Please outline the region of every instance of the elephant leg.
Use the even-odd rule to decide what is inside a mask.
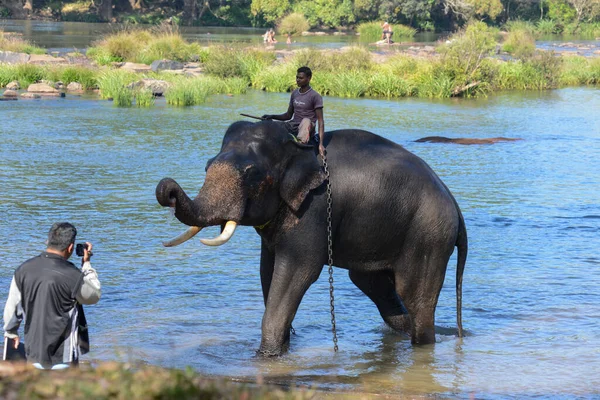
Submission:
[[[317,280],[322,269],[322,264],[314,263],[308,266],[305,260],[301,265],[294,265],[294,261],[281,261],[276,257],[275,266],[262,323],[262,334],[261,343],[258,353],[265,356],[278,356],[289,350],[290,328],[301,301],[311,284]],[[297,256],[294,260],[300,260]]]
[[[449,256],[430,252],[426,255],[420,254],[402,262],[403,269],[395,274],[396,290],[411,317],[412,323],[411,340],[413,344],[430,344],[435,343],[435,309],[444,280],[446,268]]]
[[[411,331],[411,324],[410,317],[400,298],[396,292],[393,274],[389,271],[367,272],[350,271],[349,276],[352,282],[375,303],[385,323],[398,332],[403,332],[410,335]]]
[[[270,288],[273,275],[274,265],[275,256],[271,251],[270,252],[264,242],[264,239],[261,239],[261,247],[260,270],[260,275],[264,301],[265,306],[266,306]]]

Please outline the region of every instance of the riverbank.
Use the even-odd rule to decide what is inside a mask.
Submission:
[[[47,55],[0,53],[0,87],[12,87],[13,92],[4,92],[4,97],[19,96],[18,90],[27,90],[32,83],[45,82],[60,91],[72,83],[80,84],[77,90],[97,90],[102,99],[113,99],[118,106],[153,106],[153,96],[165,95],[168,104],[179,106],[201,104],[212,94],[241,94],[251,88],[272,92],[288,92],[295,87],[295,69],[305,64],[313,69],[312,87],[323,95],[352,98],[364,97],[383,98],[414,97],[436,98],[484,96],[499,90],[541,90],[580,85],[597,85],[600,81],[600,58],[536,50],[533,38],[521,30],[502,35],[482,23],[475,23],[438,45],[394,44],[373,53],[362,47],[349,47],[338,50],[321,51],[311,48],[295,50],[276,50],[272,47],[216,46],[203,47],[196,42],[186,42],[177,31],[163,26],[151,31],[141,30],[127,30],[104,37],[83,54],[75,53]],[[600,56],[600,48],[594,52],[588,45],[587,51]],[[5,39],[5,43],[15,43]]]

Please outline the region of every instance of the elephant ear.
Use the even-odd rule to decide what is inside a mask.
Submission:
[[[305,145],[294,141],[290,141],[285,144],[287,150],[292,154],[285,170],[280,186],[280,195],[286,203],[294,212],[298,211],[301,205],[310,191],[320,186],[326,179],[326,175],[322,170],[316,155],[315,155],[313,146]]]

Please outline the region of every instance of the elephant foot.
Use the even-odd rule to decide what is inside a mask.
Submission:
[[[261,344],[260,348],[257,350],[257,354],[261,357],[269,358],[274,357],[278,357],[282,355],[288,351],[290,345],[276,347],[278,346],[266,346]]]
[[[412,332],[412,324],[410,316],[407,313],[402,315],[397,315],[385,318],[384,320],[389,327],[395,331],[410,336]]]

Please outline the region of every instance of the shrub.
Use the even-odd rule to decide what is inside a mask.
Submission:
[[[561,33],[557,31],[557,24],[552,20],[548,19],[544,19],[537,22],[536,29],[540,34],[542,34],[546,35],[559,33]]]
[[[470,24],[463,30],[452,36],[450,43],[443,46],[439,50],[442,56],[442,62],[444,66],[445,74],[456,81],[457,85],[462,86],[469,84],[475,79],[483,60],[494,53],[496,45],[496,38],[497,31],[488,27],[484,22],[476,22]]]
[[[155,100],[151,90],[146,88],[147,89],[140,89],[136,90],[134,95],[135,97],[135,103],[136,107],[150,107],[154,105],[155,104]]]
[[[46,50],[33,45],[29,42],[17,36],[10,34],[6,33],[0,29],[0,50],[4,51],[8,51],[24,53],[31,54],[45,54]]]
[[[242,67],[238,57],[240,50],[229,48],[222,46],[216,46],[210,48],[209,56],[208,57],[204,64],[205,71],[210,74],[223,78],[237,76],[242,76]]]
[[[410,84],[404,79],[391,73],[382,71],[374,73],[369,79],[369,87],[366,93],[367,96],[392,98],[393,97],[401,97],[410,96],[413,90]]]
[[[322,72],[368,70],[372,67],[372,62],[370,53],[365,49],[358,47],[353,47],[340,52],[333,52],[328,54],[311,48],[302,50],[296,53],[292,61],[296,67],[305,66],[310,67],[313,71]]]
[[[527,30],[523,29],[519,29],[515,30],[511,30],[505,40],[502,46],[503,51],[507,52],[518,58],[527,57],[531,56],[535,51],[535,40],[531,32]]]
[[[60,71],[60,80],[66,85],[72,82],[76,82],[81,84],[84,89],[90,89],[96,87],[97,83],[95,71],[88,68],[82,67],[66,67]]]
[[[101,98],[105,99],[114,98],[120,95],[123,89],[130,84],[137,81],[140,77],[133,72],[120,70],[110,70],[102,73],[100,75],[97,79]]]
[[[299,13],[292,13],[282,18],[278,25],[277,29],[279,33],[283,34],[298,35],[310,28],[310,26],[303,14]]]
[[[295,79],[297,67],[292,63],[286,63],[271,66],[258,72],[253,78],[252,82],[252,86],[258,89],[264,90],[268,92],[287,92],[296,86]],[[313,75],[313,79],[311,80],[311,84],[319,93],[323,94],[315,85],[315,80],[316,76]]]
[[[369,42],[375,42],[381,39],[382,33],[382,23],[378,22],[366,22],[358,25],[357,29],[360,36],[360,41]]]

